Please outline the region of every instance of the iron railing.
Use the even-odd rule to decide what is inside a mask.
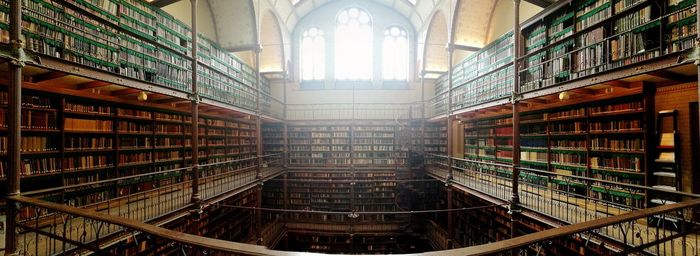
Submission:
[[[398,119],[403,120],[417,118],[421,117],[420,111],[421,107],[420,103],[351,103],[339,103],[335,104],[287,104],[287,120],[295,121],[314,120],[346,120],[350,119],[371,120],[393,120]]]
[[[261,110],[263,114],[282,120],[284,119],[284,103],[278,99],[271,95],[261,91],[260,98],[261,96]]]
[[[700,195],[657,189],[657,188],[565,174],[520,167],[519,184],[519,193],[521,206],[534,212],[571,224],[582,223],[641,210],[646,207],[646,196],[663,194],[665,198],[674,198],[679,202],[699,199]],[[457,158],[453,157],[452,175],[450,177],[447,165],[448,156],[428,155],[426,161],[428,174],[438,179],[471,191],[476,191],[505,202],[510,200],[512,195],[512,165]],[[693,221],[694,216],[689,208],[679,212],[650,218],[644,222],[637,222],[630,228],[638,232],[655,229],[667,233],[673,230],[680,230],[684,224]],[[648,241],[648,234],[642,234],[646,239],[632,240],[623,229],[605,228],[598,234],[634,246],[641,246],[643,242]]]
[[[49,202],[43,200],[21,196],[8,197],[9,203],[16,203],[22,211],[18,219],[18,236],[20,247],[19,255],[80,254],[115,255],[189,255],[197,253],[203,255],[307,255],[302,253],[275,251],[258,246],[219,240],[186,234],[161,228],[138,221],[108,214]],[[424,255],[533,255],[574,253],[586,255],[591,254],[613,254],[698,255],[700,248],[698,237],[699,225],[690,217],[700,211],[700,198],[672,204],[639,210],[623,214],[566,226],[522,236],[508,240],[465,248],[424,253]],[[654,226],[646,225],[650,218],[672,219],[682,219],[678,228],[659,225]],[[383,232],[400,231],[399,226],[391,226],[369,225],[367,230],[358,228],[357,232]],[[324,226],[296,223],[292,228],[316,229],[321,228],[337,228],[338,225]],[[618,242],[609,240],[611,234],[619,234]]]
[[[191,206],[192,187],[192,168],[188,167],[138,175],[68,186],[54,188],[23,193],[27,197],[39,198],[46,201],[92,210],[110,215],[141,221],[148,222],[187,208]],[[257,171],[257,158],[252,157],[241,159],[200,165],[200,194],[204,201],[226,194],[235,192],[258,182]],[[263,156],[260,172],[264,180],[272,178],[282,172],[282,153]],[[77,193],[90,194],[92,201],[77,203],[73,200],[66,200],[62,198],[73,198]],[[133,190],[134,186],[144,191],[133,191],[122,196],[121,191]],[[149,184],[146,187],[137,184]]]

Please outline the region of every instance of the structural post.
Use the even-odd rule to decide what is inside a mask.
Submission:
[[[448,218],[447,217],[448,239],[448,248],[446,249],[450,249],[454,247],[453,245],[453,241],[455,233],[454,220],[454,213],[453,211],[449,211],[447,212]],[[446,188],[447,192],[447,208],[449,209],[453,209],[453,199],[454,189],[451,185]]]
[[[286,68],[283,72],[283,85],[282,83],[283,89],[283,159],[284,163],[283,165],[285,172],[289,165],[288,144],[288,134],[287,117],[288,119],[287,110],[287,73]]]
[[[421,109],[421,127],[420,140],[418,144],[419,148],[419,152],[424,156],[425,156],[425,144],[424,146],[425,141],[426,119],[427,117],[425,112],[426,108],[425,95],[425,74],[426,74],[425,70],[422,70],[420,74],[421,84],[421,105],[420,103]]]
[[[8,117],[7,122],[8,126],[7,175],[7,196],[15,196],[20,194],[20,169],[21,129],[20,125],[21,117],[21,98],[22,76],[22,67],[25,65],[19,60],[12,60],[9,65],[10,73],[10,82],[8,88]],[[21,53],[23,50],[23,43],[21,40],[22,1],[10,1],[10,20],[9,25],[11,45],[14,53]],[[7,225],[5,241],[5,255],[17,255],[17,234],[16,225],[18,209],[16,204],[11,201],[7,201]]]
[[[454,46],[451,42],[447,47],[448,55],[448,93],[447,116],[447,155],[447,160],[448,170],[445,186],[447,186],[448,210],[452,209],[453,206],[452,201],[452,189],[451,184],[453,177],[453,141],[454,137],[452,124],[453,125],[452,97],[453,79],[452,80],[453,72],[453,65],[452,67],[453,60]],[[447,215],[448,221],[448,247],[451,247],[452,241],[454,237],[454,228],[453,223],[454,215],[451,210]]]
[[[454,138],[452,123],[453,124],[452,98],[453,78],[452,80],[453,73],[453,69],[452,64],[454,48],[452,44],[447,45],[448,57],[448,96],[447,113],[446,111],[447,119],[447,158],[448,166],[447,183],[451,182],[453,176],[452,169],[452,165],[453,161],[452,157],[453,153],[453,144],[451,140]]]
[[[520,111],[519,107],[520,89],[520,77],[519,75],[520,67],[518,59],[521,57],[522,42],[521,38],[519,18],[520,0],[513,0],[514,6],[514,17],[513,40],[514,49],[513,60],[513,84],[512,101],[511,99],[513,114],[512,120],[513,134],[513,150],[512,173],[512,193],[509,212],[511,215],[511,237],[517,236],[517,216],[520,212],[519,188],[520,160]]]
[[[191,4],[192,41],[192,49],[191,53],[192,63],[191,67],[192,71],[192,75],[191,79],[192,87],[191,103],[192,107],[192,136],[191,140],[192,148],[192,168],[193,172],[192,189],[192,194],[191,201],[194,205],[194,211],[201,212],[201,198],[199,188],[199,178],[200,174],[199,167],[199,115],[198,111],[199,101],[197,74],[198,65],[197,56],[198,47],[197,18],[197,10],[198,0],[190,0]]]
[[[262,232],[262,202],[263,176],[262,170],[263,164],[262,126],[261,118],[262,116],[261,101],[261,85],[260,62],[260,53],[262,49],[261,45],[258,43],[254,53],[255,61],[256,83],[256,111],[257,115],[256,120],[256,141],[257,163],[257,175],[258,183],[256,193],[256,202],[255,219],[256,217],[255,226],[258,245],[262,245],[263,241]]]
[[[696,38],[695,46],[696,50],[700,50],[700,33],[697,33]],[[695,61],[695,65],[697,65],[697,69],[698,73],[697,78],[698,76],[698,80],[700,80],[700,59]],[[696,23],[696,29],[700,24],[700,13],[696,13]],[[700,99],[700,84],[698,87],[698,91],[697,91],[699,99]],[[700,0],[696,0],[696,6],[700,6]],[[700,138],[700,135],[697,137]]]

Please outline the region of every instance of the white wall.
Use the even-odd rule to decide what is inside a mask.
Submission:
[[[512,31],[513,27],[513,13],[514,13],[512,0],[498,0],[494,12],[494,16],[491,20],[490,27],[487,39],[487,44],[497,39],[507,32]],[[520,9],[520,22],[523,22],[540,12],[543,8],[537,6],[521,0]]]
[[[218,42],[218,38],[216,33],[216,29],[210,6],[208,1],[198,1],[197,20],[198,28],[198,32],[210,39]],[[161,8],[165,11],[186,24],[191,27],[191,6],[190,1],[179,1],[163,8]]]

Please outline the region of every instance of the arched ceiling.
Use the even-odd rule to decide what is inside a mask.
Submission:
[[[313,11],[335,0],[201,0],[200,8],[207,9],[210,14],[203,17],[209,16],[212,28],[205,28],[202,32],[211,31],[209,37],[216,40],[224,48],[233,51],[243,51],[254,49],[258,43],[269,45],[264,47],[268,49],[261,63],[271,69],[281,69],[289,56],[289,36],[300,20]],[[478,48],[487,45],[494,21],[494,14],[504,12],[501,7],[512,5],[509,0],[369,0],[390,8],[406,18],[413,26],[418,36],[417,42],[420,46],[425,68],[439,70],[446,69],[447,62],[440,60],[446,57],[444,47],[451,41],[458,45]],[[189,8],[189,4],[180,4],[177,9]],[[282,45],[281,49],[271,49],[270,45]],[[525,0],[546,2],[552,0]],[[186,19],[187,10],[181,10]],[[435,19],[438,12],[442,16]],[[272,21],[280,26],[271,25]],[[441,24],[431,24],[436,21]]]
[[[296,25],[298,21],[315,9],[334,0],[300,0],[295,4],[292,3],[293,0],[268,0],[280,19],[281,23],[285,24],[288,31],[292,31]],[[415,5],[407,0],[372,0],[378,3],[393,9],[408,19],[417,31],[423,26],[438,2],[442,2],[442,0],[418,0]]]
[[[432,72],[440,72],[447,71],[448,67],[447,51],[445,49],[448,43],[448,31],[447,18],[443,12],[437,12],[433,17],[429,27],[425,47],[424,66],[424,70]]]
[[[482,47],[487,43],[486,41],[489,33],[491,21],[496,6],[497,0],[479,0],[477,1],[459,1],[456,6],[455,17],[453,24],[453,43],[458,45],[478,47]]]
[[[270,11],[266,11],[262,16],[260,34],[260,43],[262,47],[260,58],[260,69],[264,72],[278,72],[283,71],[285,62],[284,57],[284,49],[281,29],[280,28],[276,16]]]

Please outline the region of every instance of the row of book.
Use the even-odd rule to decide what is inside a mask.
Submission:
[[[643,157],[633,155],[631,156],[595,156],[590,158],[592,168],[600,168],[617,170],[621,170],[633,172],[642,172]]]
[[[36,96],[30,95],[22,95],[21,104],[22,107],[37,108],[52,108],[52,103],[50,99],[45,97]],[[9,97],[7,91],[2,91],[0,94],[0,105],[7,105],[9,101]]]
[[[65,111],[68,112],[88,113],[93,114],[111,114],[112,112],[112,107],[103,105],[85,104],[76,103],[70,102],[66,102],[65,105]]]
[[[37,110],[22,109],[21,112],[20,127],[23,129],[46,130],[53,130],[57,129],[57,113],[49,111]],[[0,108],[0,127],[7,128],[7,120],[8,116],[7,109],[3,108]]]
[[[43,136],[22,136],[20,142],[20,148],[21,152],[30,152],[53,151],[58,150],[56,142],[53,137]],[[8,146],[8,140],[6,136],[2,136],[0,139],[0,153],[6,153]]]

